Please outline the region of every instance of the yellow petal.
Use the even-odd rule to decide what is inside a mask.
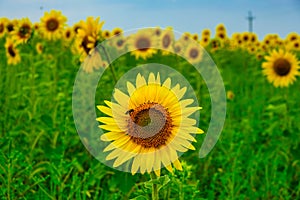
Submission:
[[[113,165],[113,167],[117,167],[124,163],[136,155],[136,153],[132,153],[123,151],[115,161]]]
[[[154,152],[150,152],[146,154],[147,156],[146,162],[147,168],[147,172],[150,173],[152,171],[153,167],[155,161],[154,160],[155,150]]]
[[[174,167],[178,170],[182,171],[182,169],[183,171],[182,166],[179,160],[177,158],[173,163]]]
[[[135,157],[134,157],[132,165],[132,167],[131,172],[133,176],[136,172],[137,172],[140,167],[141,154],[139,154]]]
[[[136,81],[136,88],[142,87],[142,86],[146,85],[146,81],[144,77],[142,76],[141,76],[140,72],[137,76]]]
[[[148,78],[148,85],[151,84],[155,84],[156,82],[155,77],[153,73],[150,73],[149,77]]]
[[[171,79],[169,78],[167,78],[163,84],[163,86],[169,89],[171,88]]]
[[[161,85],[160,77],[160,73],[158,72],[157,74],[156,83],[160,85]]]
[[[115,140],[125,135],[123,134],[125,133],[115,132],[107,132],[109,133],[102,134],[100,138],[102,141],[110,141]]]
[[[128,96],[118,89],[116,88],[114,92],[114,95],[113,95],[115,99],[118,103],[119,104],[123,107],[126,108],[128,108],[129,98],[129,96]]]
[[[127,143],[130,139],[131,138],[126,135],[122,136],[124,137],[121,137],[117,140],[116,140],[108,145],[103,151],[105,151],[103,152],[109,151],[116,148],[120,148]]]
[[[180,86],[178,83],[176,86],[172,88],[173,93],[174,92],[178,99],[179,100],[183,97],[187,89],[188,88],[184,87],[181,89],[180,90]]]
[[[96,118],[96,120],[102,123],[107,124],[111,124],[116,125],[116,123],[114,119],[110,117],[100,117]]]
[[[111,109],[105,106],[97,106],[98,109],[103,113],[109,116],[113,116],[112,111]]]
[[[154,170],[155,173],[157,177],[160,177],[160,169],[156,170]]]
[[[104,103],[111,108],[112,106],[112,102],[105,100]]]
[[[113,132],[124,132],[124,131],[120,129],[117,125],[100,125],[99,127],[102,129]]]
[[[131,96],[136,89],[132,83],[128,82],[127,83],[127,89],[130,96]]]
[[[106,158],[106,160],[111,160],[117,157],[121,154],[121,150],[118,148],[114,149]]]

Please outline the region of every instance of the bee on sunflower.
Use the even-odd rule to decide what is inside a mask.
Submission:
[[[182,170],[181,164],[178,158],[178,153],[196,149],[191,143],[196,141],[192,134],[200,134],[204,132],[196,126],[196,120],[189,117],[201,108],[197,106],[189,106],[195,101],[192,99],[187,99],[183,98],[186,92],[187,88],[177,84],[171,88],[171,79],[167,78],[165,81],[161,82],[159,72],[156,76],[151,72],[147,78],[138,73],[135,80],[135,85],[128,81],[127,84],[127,94],[116,88],[113,95],[115,101],[105,101],[106,106],[101,105],[96,107],[109,117],[100,117],[96,120],[103,123],[100,128],[109,131],[101,135],[101,140],[109,143],[104,150],[104,152],[111,152],[107,155],[106,160],[114,160],[113,167],[117,167],[129,163],[131,173],[134,174],[138,172],[144,174],[145,172],[150,173],[154,171],[157,176],[160,176],[160,170],[164,167],[171,172],[173,171],[172,165],[178,170]]]

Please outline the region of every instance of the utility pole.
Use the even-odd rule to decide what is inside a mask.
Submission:
[[[253,21],[255,18],[256,17],[252,16],[252,12],[250,11],[248,11],[248,17],[246,19],[248,20],[249,24],[249,30],[247,31],[252,32],[253,32]]]

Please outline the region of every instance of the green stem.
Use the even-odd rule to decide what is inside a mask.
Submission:
[[[115,73],[114,67],[112,63],[111,62],[110,58],[107,52],[104,47],[100,44],[99,46],[102,48],[105,55],[109,64],[110,64],[110,67],[109,67],[111,71],[115,84],[117,83],[117,79]]]
[[[157,177],[154,172],[151,172],[150,175],[152,182],[152,200],[159,200],[158,190],[157,183],[156,185],[155,181],[157,178]]]

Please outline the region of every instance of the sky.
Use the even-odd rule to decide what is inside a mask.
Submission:
[[[295,32],[300,33],[300,0],[202,0],[105,0],[27,0],[0,0],[0,17],[17,18],[27,17],[34,22],[38,22],[45,12],[53,9],[60,10],[68,19],[68,24],[71,25],[80,20],[84,20],[89,16],[100,17],[101,21],[105,21],[103,28],[110,30],[116,27],[120,27],[124,30],[131,30],[136,28],[151,27],[163,27],[172,26],[175,31],[182,32],[200,33],[205,28],[211,29],[213,33],[216,26],[222,22],[225,26],[230,37],[233,32],[241,32],[248,31],[248,12],[251,11],[254,17],[253,26],[253,31],[262,39],[267,33],[276,33],[283,38],[290,32]]]

